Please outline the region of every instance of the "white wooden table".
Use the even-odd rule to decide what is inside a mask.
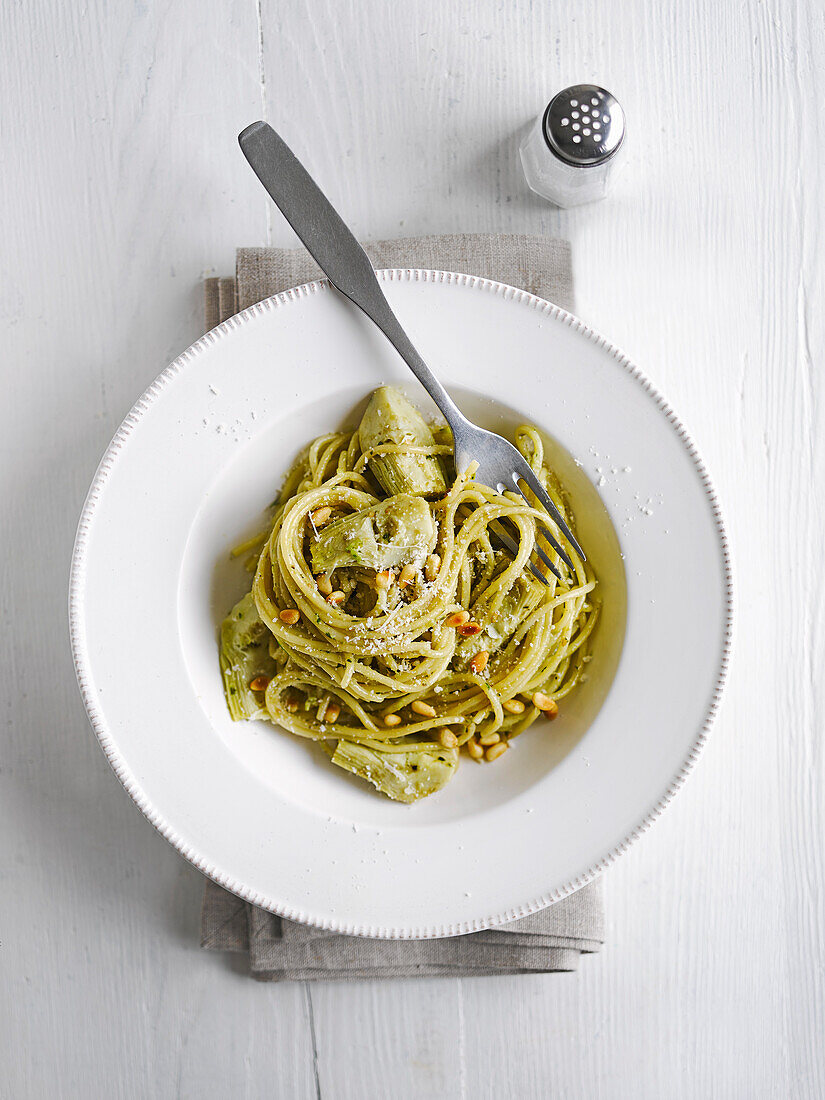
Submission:
[[[2,340],[2,734],[0,750],[0,1097],[453,1097],[821,1097],[825,1091],[825,703],[822,668],[825,651],[825,346],[822,195],[825,184],[825,21],[820,0],[697,0],[685,5],[585,0],[562,4],[482,0],[165,0],[71,3],[38,0],[0,5],[0,321]],[[470,230],[562,234],[573,240],[579,313],[633,356],[669,397],[697,438],[724,502],[737,565],[738,619],[734,664],[723,712],[697,773],[665,816],[607,876],[608,935],[604,950],[571,975],[354,984],[256,985],[230,959],[198,952],[200,877],[145,822],[114,779],[86,723],[69,658],[65,606],[69,555],[79,508],[101,452],[138,392],[201,331],[201,276],[232,271],[235,245],[293,241],[238,153],[236,132],[261,115],[276,123],[363,238]],[[615,198],[566,214],[528,193],[516,158],[520,133],[554,90],[576,80],[597,80],[616,92],[630,116],[632,158]]]

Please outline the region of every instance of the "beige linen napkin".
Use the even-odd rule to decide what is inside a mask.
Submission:
[[[603,936],[603,905],[600,879],[540,912],[494,929],[446,939],[392,941],[340,935],[290,921],[252,905],[207,879],[201,914],[201,946],[207,949],[248,953],[251,975],[260,980],[336,979],[568,971],[576,969],[581,954],[599,950]],[[375,267],[444,269],[495,279],[527,290],[571,310],[573,295],[570,249],[568,242],[524,235],[467,235],[463,234],[382,241],[364,245]],[[205,313],[207,330],[246,307],[286,289],[321,276],[318,268],[303,249],[250,248],[237,250],[236,278],[212,278],[205,283]]]

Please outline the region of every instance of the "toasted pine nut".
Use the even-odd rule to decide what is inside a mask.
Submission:
[[[298,700],[291,696],[286,699],[285,704],[286,708],[289,712],[293,713],[297,712],[299,704],[298,705]]]
[[[457,737],[449,728],[442,728],[439,732],[439,741],[442,746],[446,748],[455,748],[457,744]]]
[[[328,704],[324,717],[324,721],[331,723],[335,723],[338,719],[341,710],[340,703],[333,701]]]
[[[338,590],[331,593],[327,598],[327,602],[333,606],[339,607],[344,602],[345,598],[343,591]]]
[[[284,609],[279,614],[279,619],[287,625],[294,625],[299,621],[301,616],[299,611],[296,609]]]
[[[498,732],[493,732],[482,735],[478,738],[479,744],[485,747],[491,746],[499,743],[501,739]]]
[[[332,510],[331,507],[325,506],[315,510],[311,514],[311,520],[314,526],[317,528],[324,526],[330,519]]]
[[[469,613],[465,610],[461,610],[447,616],[444,621],[444,627],[459,627],[468,621],[470,617]]]
[[[509,746],[507,742],[500,742],[488,748],[485,755],[488,762],[492,762],[502,756],[507,751]]]
[[[421,700],[416,700],[410,705],[413,712],[424,717],[431,718],[436,717],[436,711],[432,706]]]
[[[399,576],[399,583],[402,587],[411,584],[416,575],[416,567],[409,563],[404,565]]]
[[[269,678],[265,676],[261,675],[251,679],[249,686],[252,691],[265,691],[269,683]]]
[[[509,713],[515,715],[521,714],[525,711],[525,706],[524,702],[516,698],[515,698],[502,702],[503,709]]]
[[[390,585],[392,578],[391,570],[387,569],[376,573],[375,580],[376,587],[379,589],[387,589]]]
[[[458,627],[458,633],[463,637],[470,637],[475,636],[481,633],[482,629],[481,625],[473,621],[467,621]]]
[[[479,674],[484,671],[487,666],[489,658],[489,652],[485,650],[482,650],[473,657],[470,663],[470,667],[474,673]]]
[[[322,595],[327,596],[331,595],[332,591],[332,583],[328,573],[321,573],[316,579],[316,583],[319,591]]]
[[[437,554],[430,554],[426,560],[425,567],[425,577],[428,582],[432,582],[437,575],[441,564],[441,557]]]
[[[547,717],[551,719],[556,717],[558,713],[558,706],[551,696],[541,692],[535,692],[532,697],[533,705],[545,713]]]
[[[386,727],[395,727],[401,724],[401,719],[399,715],[394,713],[385,715],[383,720]]]
[[[474,739],[470,739],[467,743],[467,749],[470,756],[476,760],[480,760],[484,755],[484,750],[478,742]]]

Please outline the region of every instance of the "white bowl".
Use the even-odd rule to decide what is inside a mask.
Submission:
[[[70,610],[75,667],[89,717],[111,765],[142,811],[185,857],[234,893],[285,916],[343,932],[384,937],[447,936],[499,924],[544,907],[589,881],[648,826],[683,781],[701,749],[722,689],[729,647],[731,604],[728,552],[714,492],[693,444],[669,407],[624,355],[569,314],[524,292],[485,280],[440,271],[380,272],[387,296],[419,349],[472,419],[507,433],[519,422],[534,422],[548,438],[553,463],[572,496],[581,540],[599,577],[604,613],[587,682],[569,697],[556,723],[537,723],[495,767],[463,763],[455,780],[436,795],[410,807],[390,802],[332,766],[321,751],[265,723],[231,723],[225,706],[217,657],[216,626],[250,579],[227,558],[228,549],[254,530],[295,453],[309,438],[352,421],[367,394],[382,381],[400,385],[426,410],[427,400],[390,347],[368,321],[324,283],[310,283],[253,307],[210,332],[170,365],[135,405],[104,456],[84,506],[73,559]]]

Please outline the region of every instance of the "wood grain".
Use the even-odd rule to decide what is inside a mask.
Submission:
[[[823,754],[825,462],[822,227],[825,18],[817,0],[697,0],[689,5],[579,0],[566,5],[416,0],[219,0],[74,5],[38,0],[0,7],[0,216],[0,322],[5,370],[0,443],[3,513],[0,567],[5,732],[0,763],[0,1066],[0,1096],[567,1097],[819,1097],[825,1094],[825,760]],[[574,975],[275,987],[252,983],[236,964],[197,953],[199,878],[141,819],[106,768],[77,698],[66,638],[65,591],[74,524],[99,455],[137,393],[199,330],[199,279],[232,270],[234,245],[293,241],[236,152],[235,133],[263,115],[284,134],[360,236],[469,230],[564,234],[573,242],[579,314],[634,356],[681,413],[705,456],[724,503],[735,557],[738,608],[734,665],[722,714],[698,772],[661,821],[607,876],[608,943]],[[629,164],[608,202],[561,213],[530,194],[521,177],[516,148],[524,128],[559,86],[590,78],[616,91],[630,118]]]

